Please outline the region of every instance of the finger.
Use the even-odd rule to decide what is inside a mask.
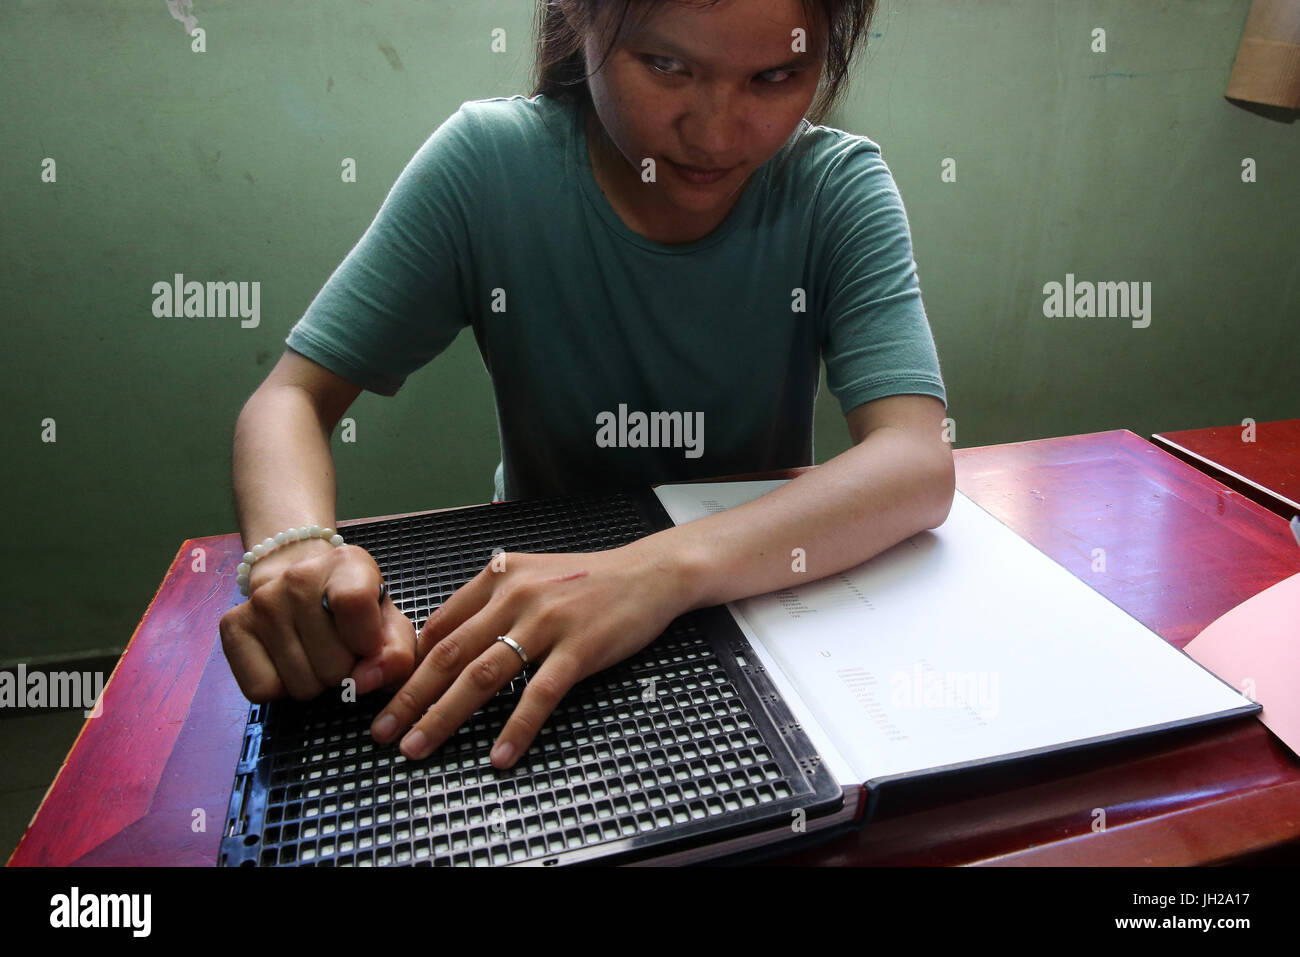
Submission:
[[[378,605],[382,609],[388,593],[386,581],[382,580],[382,572],[378,598]],[[328,594],[322,594],[321,601],[321,605],[327,616],[333,619],[333,613],[329,603]]]
[[[413,623],[394,605],[390,602],[384,610],[384,642],[379,655],[364,658],[356,663],[351,675],[356,680],[358,693],[365,694],[382,687],[405,681],[411,676],[415,667],[415,649],[416,635]]]
[[[435,642],[436,626],[435,619],[439,617],[443,606],[439,606],[433,610],[417,633],[415,655],[417,662],[422,662]],[[445,635],[438,635],[436,640],[440,640]]]
[[[455,733],[502,688],[522,670],[523,664],[517,653],[501,642],[494,642],[463,670],[451,686],[402,739],[400,749],[408,759],[417,760],[426,757]]]
[[[449,635],[484,607],[492,595],[495,585],[493,566],[490,562],[484,569],[454,592],[441,606],[433,611],[423,625],[418,638],[416,654],[422,661],[432,647]]]
[[[341,560],[335,562],[325,581],[323,595],[327,597],[335,628],[342,642],[354,655],[362,657],[376,656],[381,652],[384,640],[383,615],[375,597],[380,590],[381,577],[372,559],[367,555],[364,561],[344,553]],[[357,546],[338,546],[338,552],[349,547],[365,555]]]
[[[584,675],[579,665],[560,651],[546,656],[544,662],[528,681],[518,703],[503,728],[490,755],[494,766],[500,769],[510,768],[528,748],[562,699]]]
[[[482,612],[437,643],[371,725],[371,734],[379,743],[389,743],[413,725],[447,689],[466,666],[484,652],[494,641],[495,627],[507,625],[501,610],[490,605]]]
[[[241,616],[223,616],[219,624],[223,650],[241,692],[251,703],[263,703],[286,695],[286,690],[267,651],[252,632],[241,622]]]
[[[289,695],[296,700],[309,700],[324,691],[324,686],[316,676],[299,637],[296,632],[285,588],[276,581],[255,590],[248,600],[255,617],[255,635],[267,651]]]
[[[319,603],[311,598],[313,590],[310,586],[305,588],[306,599],[302,598],[304,590],[297,585],[294,594],[300,596],[293,606],[293,623],[314,674],[324,687],[336,686],[352,673],[357,657],[343,641],[332,618],[324,610]],[[285,572],[287,585],[289,576],[294,569]]]

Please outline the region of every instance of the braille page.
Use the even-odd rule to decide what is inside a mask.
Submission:
[[[1256,710],[1257,706],[1155,634],[958,492],[945,525],[919,533],[852,569],[788,589],[731,603],[733,614],[745,620],[745,632],[768,651],[860,780],[868,782],[993,759]],[[758,497],[786,480],[762,482],[696,483],[657,487],[655,491],[677,525]],[[815,550],[809,550],[808,568],[816,568]]]

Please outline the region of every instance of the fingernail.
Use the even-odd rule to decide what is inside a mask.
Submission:
[[[376,689],[382,684],[383,678],[381,667],[375,666],[363,672],[358,679],[357,690],[359,694],[365,694]]]
[[[513,744],[509,742],[502,742],[493,749],[490,756],[492,761],[496,764],[503,766],[508,765],[515,753],[515,748]]]
[[[428,739],[424,732],[417,729],[410,732],[401,742],[400,749],[405,756],[411,759],[418,759],[423,757],[428,743]]]
[[[372,736],[378,740],[389,738],[396,729],[397,723],[395,716],[390,713],[382,714],[372,725]]]

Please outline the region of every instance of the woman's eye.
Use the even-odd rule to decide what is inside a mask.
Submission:
[[[677,62],[671,58],[648,55],[643,58],[653,72],[665,75],[672,75],[674,71],[662,67],[661,64],[672,64]]]
[[[671,65],[679,62],[671,58],[652,55],[645,55],[641,57],[653,73],[663,76],[675,76],[679,75],[678,71],[671,69]],[[789,82],[800,71],[792,70],[775,69],[759,74],[765,84],[774,86]],[[775,75],[779,75],[779,79],[771,79]]]

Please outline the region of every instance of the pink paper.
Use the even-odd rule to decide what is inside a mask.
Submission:
[[[1183,649],[1189,656],[1263,707],[1259,717],[1293,752],[1300,756],[1300,572],[1268,588],[1227,612],[1208,626]]]

